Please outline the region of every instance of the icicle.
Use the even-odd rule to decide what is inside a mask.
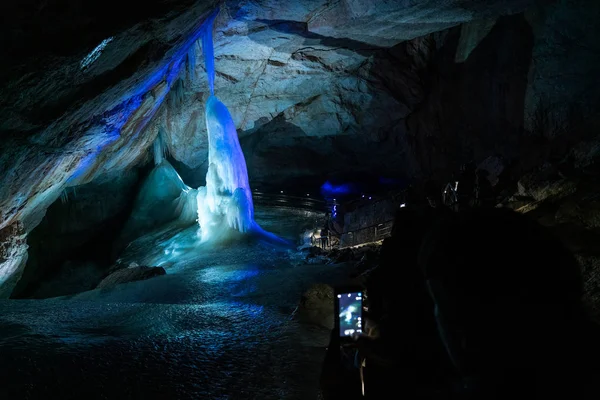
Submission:
[[[196,51],[196,42],[194,42],[190,47],[188,51],[187,57],[188,75],[188,79],[192,82],[195,80],[196,76],[196,56],[197,58]]]
[[[184,84],[183,80],[179,77],[173,84],[169,93],[169,103],[170,107],[175,108],[180,106],[183,104],[184,94]]]
[[[68,188],[66,188],[61,192],[60,199],[61,199],[61,203],[64,204],[68,203],[69,199],[68,192]]]
[[[165,157],[167,152],[165,139],[164,136],[165,136],[164,127],[160,127],[158,134],[153,144],[153,153],[155,165],[157,166],[163,163]]]
[[[213,38],[212,34],[214,18],[217,17],[215,13],[210,19],[205,22],[205,31],[202,37],[202,47],[208,78],[208,82],[210,90],[210,94],[214,96],[214,79],[215,75],[214,64],[214,57]]]

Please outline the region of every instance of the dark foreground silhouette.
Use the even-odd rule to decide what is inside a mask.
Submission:
[[[474,209],[456,214],[430,210],[401,210],[398,214],[392,236],[384,242],[381,251],[381,263],[367,284],[369,307],[368,317],[377,333],[357,340],[353,349],[342,347],[333,333],[323,376],[323,390],[326,398],[388,398],[392,396],[410,398],[447,398],[470,399],[543,398],[600,399],[599,376],[594,366],[600,356],[598,329],[587,319],[582,302],[582,284],[577,261],[548,231],[524,215],[501,209]],[[361,395],[361,364],[365,396]]]

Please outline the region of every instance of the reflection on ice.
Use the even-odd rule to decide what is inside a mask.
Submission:
[[[257,276],[259,273],[259,268],[254,265],[250,265],[243,269],[236,265],[231,267],[225,266],[208,267],[201,271],[200,280],[205,283],[232,282],[242,281]]]
[[[214,265],[251,264],[258,260],[268,261],[268,254],[275,259],[288,256],[290,249],[286,244],[290,242],[265,231],[260,232],[260,227],[256,224],[257,229],[245,234],[225,228],[218,230],[222,235],[218,241],[212,241],[202,242],[197,234],[198,228],[196,224],[185,228],[175,225],[170,225],[139,238],[131,243],[120,256],[118,263],[125,265],[135,264],[150,266],[161,266],[167,269],[168,274],[183,271],[187,268],[195,268],[200,265]]]
[[[324,346],[329,342],[329,332],[319,327],[308,326],[290,317],[307,287],[316,282],[334,284],[348,278],[344,265],[296,265],[292,258],[296,253],[265,245],[248,234],[241,234],[229,244],[199,244],[196,224],[186,227],[175,225],[147,234],[133,241],[122,254],[122,263],[136,262],[141,265],[164,265],[168,274],[143,281],[131,282],[110,288],[94,290],[67,297],[42,300],[0,300],[0,363],[6,381],[15,382],[15,387],[31,387],[32,397],[43,398],[45,393],[56,394],[64,393],[64,381],[75,398],[83,398],[90,392],[106,394],[106,398],[120,398],[123,387],[135,387],[141,397],[181,398],[200,399],[239,398],[242,390],[260,399],[315,398]],[[323,213],[257,205],[254,216],[259,224],[285,238],[296,238]],[[20,398],[21,392],[4,398]]]

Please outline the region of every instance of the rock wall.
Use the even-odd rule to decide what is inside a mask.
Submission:
[[[442,41],[429,74],[427,97],[407,120],[408,130],[413,151],[424,174],[434,177],[448,177],[449,173],[457,172],[461,163],[473,160],[478,163],[490,155],[499,155],[508,160],[525,154],[521,154],[525,133],[523,127],[524,100],[533,44],[533,34],[529,25],[522,15],[499,18],[487,33],[461,62],[455,62],[464,40],[469,41],[469,31],[458,28],[449,30]]]
[[[20,278],[28,258],[26,236],[22,225],[18,222],[0,230],[0,298],[5,298],[9,297],[15,284]]]
[[[65,189],[60,200],[50,206],[41,222],[27,237],[28,250],[29,256],[20,279],[12,292],[12,297],[46,297],[70,294],[94,288],[103,276],[104,272],[111,264],[113,242],[120,232],[130,212],[135,194],[138,188],[138,171],[133,170],[117,175],[105,176],[90,183],[76,188]],[[87,274],[93,279],[82,280],[83,286],[78,287],[74,282],[67,285],[67,275],[74,275],[78,266],[84,266],[94,264],[86,269],[95,272]],[[49,287],[45,287],[40,293],[39,286],[42,281],[59,281]],[[62,288],[60,280],[65,284]]]
[[[395,26],[385,26],[371,35],[327,36],[337,25],[349,13],[359,20],[350,7],[329,20],[330,27],[316,27],[314,14],[301,12],[307,5],[261,9],[252,5],[227,2],[218,19],[215,32],[216,92],[232,111],[253,182],[281,187],[308,184],[316,186],[333,173],[363,172],[417,179],[432,177],[444,179],[464,161],[480,162],[490,156],[504,159],[516,177],[549,159],[564,158],[567,148],[596,137],[593,122],[597,120],[597,80],[585,72],[600,68],[590,33],[597,6],[588,1],[563,1],[548,5],[542,2],[524,12],[509,16],[478,10],[463,25],[449,23],[434,34],[437,8],[428,17],[420,16],[413,7],[402,11],[431,24],[427,31],[404,29],[402,17]],[[170,138],[170,152],[192,176],[204,176],[206,155],[205,132],[201,102],[208,91],[199,50],[194,83],[183,86],[178,106],[165,110],[159,117]],[[577,158],[591,160],[598,146],[579,146]],[[575,67],[563,50],[578,38],[582,43],[574,47],[578,61]],[[390,47],[385,33],[397,29],[396,40],[410,39]],[[347,31],[366,30],[370,24],[357,24]],[[588,28],[584,35],[580,21]],[[364,12],[372,16],[374,7]]]
[[[597,39],[599,28],[597,22],[600,18],[600,3],[592,0],[561,0],[547,7],[536,7],[524,14],[533,28],[535,38],[530,71],[525,99],[525,129],[535,139],[540,150],[538,159],[555,160],[567,155],[571,164],[578,168],[585,168],[597,162],[600,148],[599,136],[600,126],[600,44]]]
[[[281,187],[308,184],[316,187],[332,172],[367,172],[413,177],[421,174],[420,162],[413,153],[406,120],[424,100],[430,71],[443,36],[431,33],[469,21],[489,18],[521,11],[533,3],[524,1],[461,5],[456,2],[384,3],[375,5],[364,1],[327,3],[316,1],[303,1],[284,4],[267,1],[251,2],[230,1],[223,5],[215,27],[216,93],[228,107],[237,126],[248,165],[251,181],[260,184],[270,183]],[[204,176],[206,169],[206,146],[203,110],[203,101],[208,90],[201,55],[198,48],[196,67],[190,75],[199,79],[182,84],[173,107],[165,110],[157,117],[168,136],[170,152],[189,175]]]

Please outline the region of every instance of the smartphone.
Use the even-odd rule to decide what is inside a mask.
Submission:
[[[359,290],[341,290],[336,293],[335,299],[336,307],[335,306],[336,314],[336,327],[338,330],[340,338],[346,338],[350,339],[355,333],[362,334],[363,326],[363,293]]]

